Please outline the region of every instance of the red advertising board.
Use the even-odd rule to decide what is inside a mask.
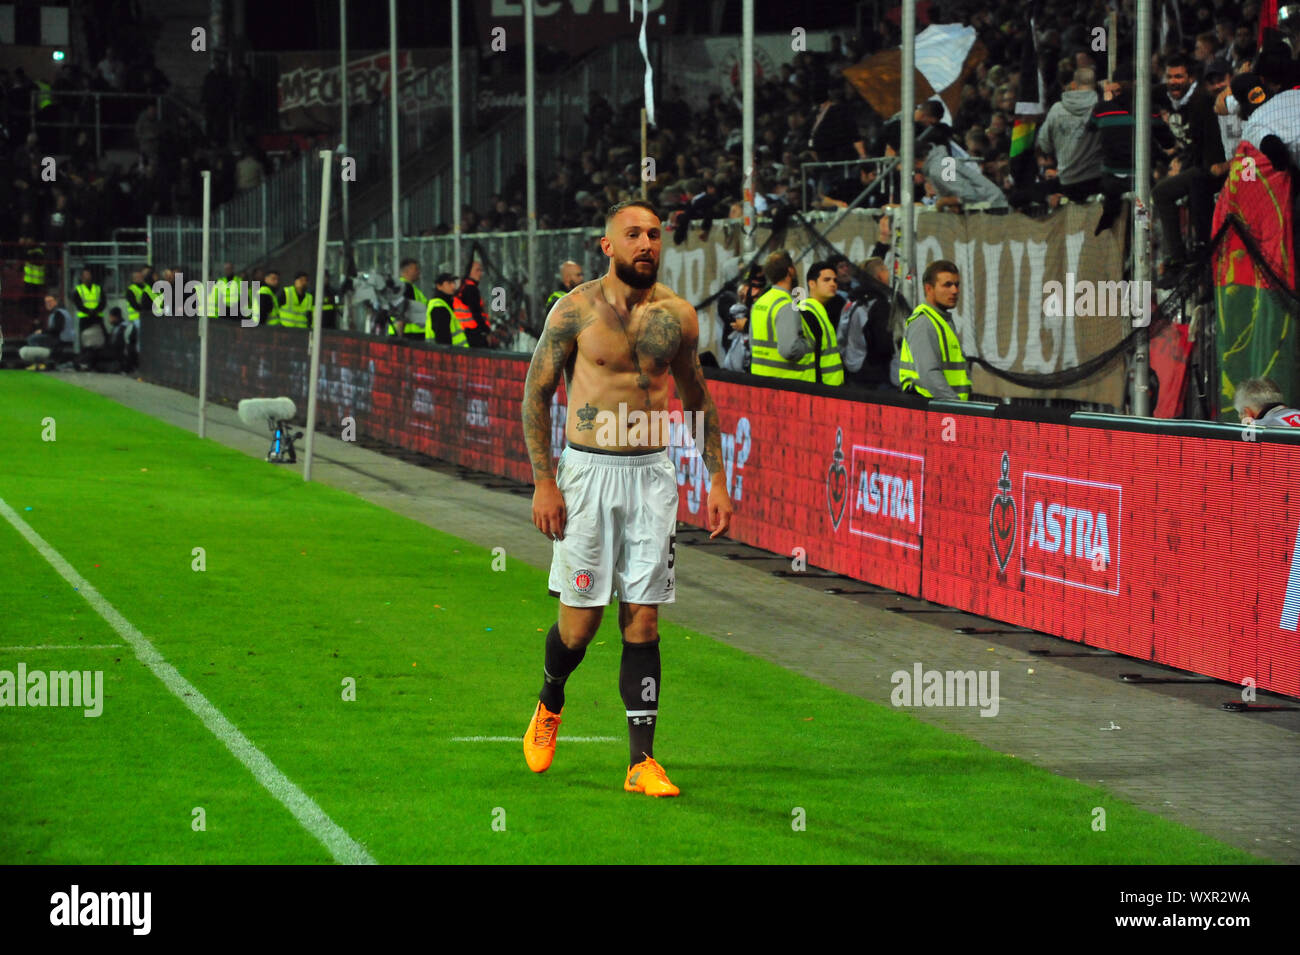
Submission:
[[[714,379],[709,387],[719,411],[726,482],[736,508],[731,538],[914,596],[1142,659],[1300,697],[1300,442],[1289,436],[1264,439],[1240,427],[1154,423],[1076,415],[1067,423],[994,417],[989,406],[939,411]],[[323,430],[336,432],[352,417],[357,432],[477,470],[525,481],[532,479],[519,416],[527,361],[327,331],[322,349],[318,419]],[[209,392],[219,400],[286,394],[306,409],[306,337],[289,329],[248,332],[220,321],[214,325]],[[145,315],[143,335],[154,357],[141,356],[145,378],[195,393],[198,387],[194,323]],[[670,449],[680,487],[679,519],[706,527],[708,479],[686,425],[673,429]],[[552,454],[564,447],[564,389],[553,399]]]

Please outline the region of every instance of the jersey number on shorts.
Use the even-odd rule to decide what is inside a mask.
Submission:
[[[675,532],[670,538],[669,557],[667,565],[668,569],[673,569],[675,561]]]

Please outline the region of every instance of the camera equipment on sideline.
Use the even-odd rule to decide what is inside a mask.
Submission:
[[[407,323],[423,325],[426,319],[422,306],[417,302],[406,298],[404,283],[378,273],[362,272],[355,277],[353,291],[354,301],[365,304],[368,316],[366,327],[370,334],[387,335],[391,326],[401,330]]]
[[[266,425],[272,433],[272,441],[266,459],[273,463],[296,463],[294,441],[304,436],[301,431],[294,431],[292,420],[296,415],[296,406],[292,399],[284,396],[276,398],[258,398],[241,400],[238,405],[238,414],[241,420],[252,426]]]

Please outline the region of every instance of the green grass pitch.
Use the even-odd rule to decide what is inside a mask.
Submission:
[[[1255,857],[1084,786],[922,723],[908,713],[846,695],[666,621],[663,627],[664,706],[655,749],[684,795],[668,801],[623,792],[627,726],[617,688],[619,641],[613,609],[570,685],[562,735],[615,737],[616,742],[560,743],[554,766],[543,776],[527,771],[518,742],[452,742],[460,736],[522,736],[540,683],[543,632],[555,618],[544,571],[508,559],[506,572],[493,572],[491,552],[209,441],[46,376],[0,373],[0,495],[280,769],[380,863],[862,863],[1242,863]],[[329,863],[331,855],[139,660],[123,640],[7,521],[0,521],[0,670],[103,670],[105,700],[99,718],[59,708],[0,708],[0,863]],[[1107,832],[1091,831],[1095,806],[1107,809]],[[56,441],[41,440],[45,418],[54,418]],[[343,699],[347,678],[355,680],[355,702]],[[202,809],[207,828],[194,830],[195,809]],[[207,569],[192,569],[201,546]]]

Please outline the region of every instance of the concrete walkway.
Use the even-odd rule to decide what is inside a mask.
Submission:
[[[1000,704],[995,718],[981,717],[979,707],[915,707],[914,716],[1071,778],[1099,786],[1132,803],[1271,860],[1300,864],[1300,712],[1243,714],[1224,712],[1218,705],[1241,694],[1223,683],[1131,685],[1117,679],[1119,672],[1178,678],[1177,672],[1036,634],[962,635],[952,631],[957,625],[999,626],[963,613],[895,614],[887,606],[932,610],[924,602],[886,592],[841,596],[826,595],[824,585],[871,591],[848,581],[772,577],[771,570],[789,561],[735,544],[692,546],[706,535],[683,530],[678,536],[678,597],[664,617],[847,693],[889,706],[893,673],[921,663],[926,670],[998,670]],[[513,558],[543,569],[549,566],[551,546],[531,525],[531,496],[504,489],[488,490],[444,464],[428,467],[318,434],[312,478],[487,548],[503,546]],[[58,377],[190,431],[197,429],[197,400],[191,396],[122,376],[66,373]],[[245,427],[229,407],[208,405],[209,438],[264,459],[268,435]],[[724,560],[724,551],[758,559]],[[1262,693],[1258,702],[1291,703]]]

